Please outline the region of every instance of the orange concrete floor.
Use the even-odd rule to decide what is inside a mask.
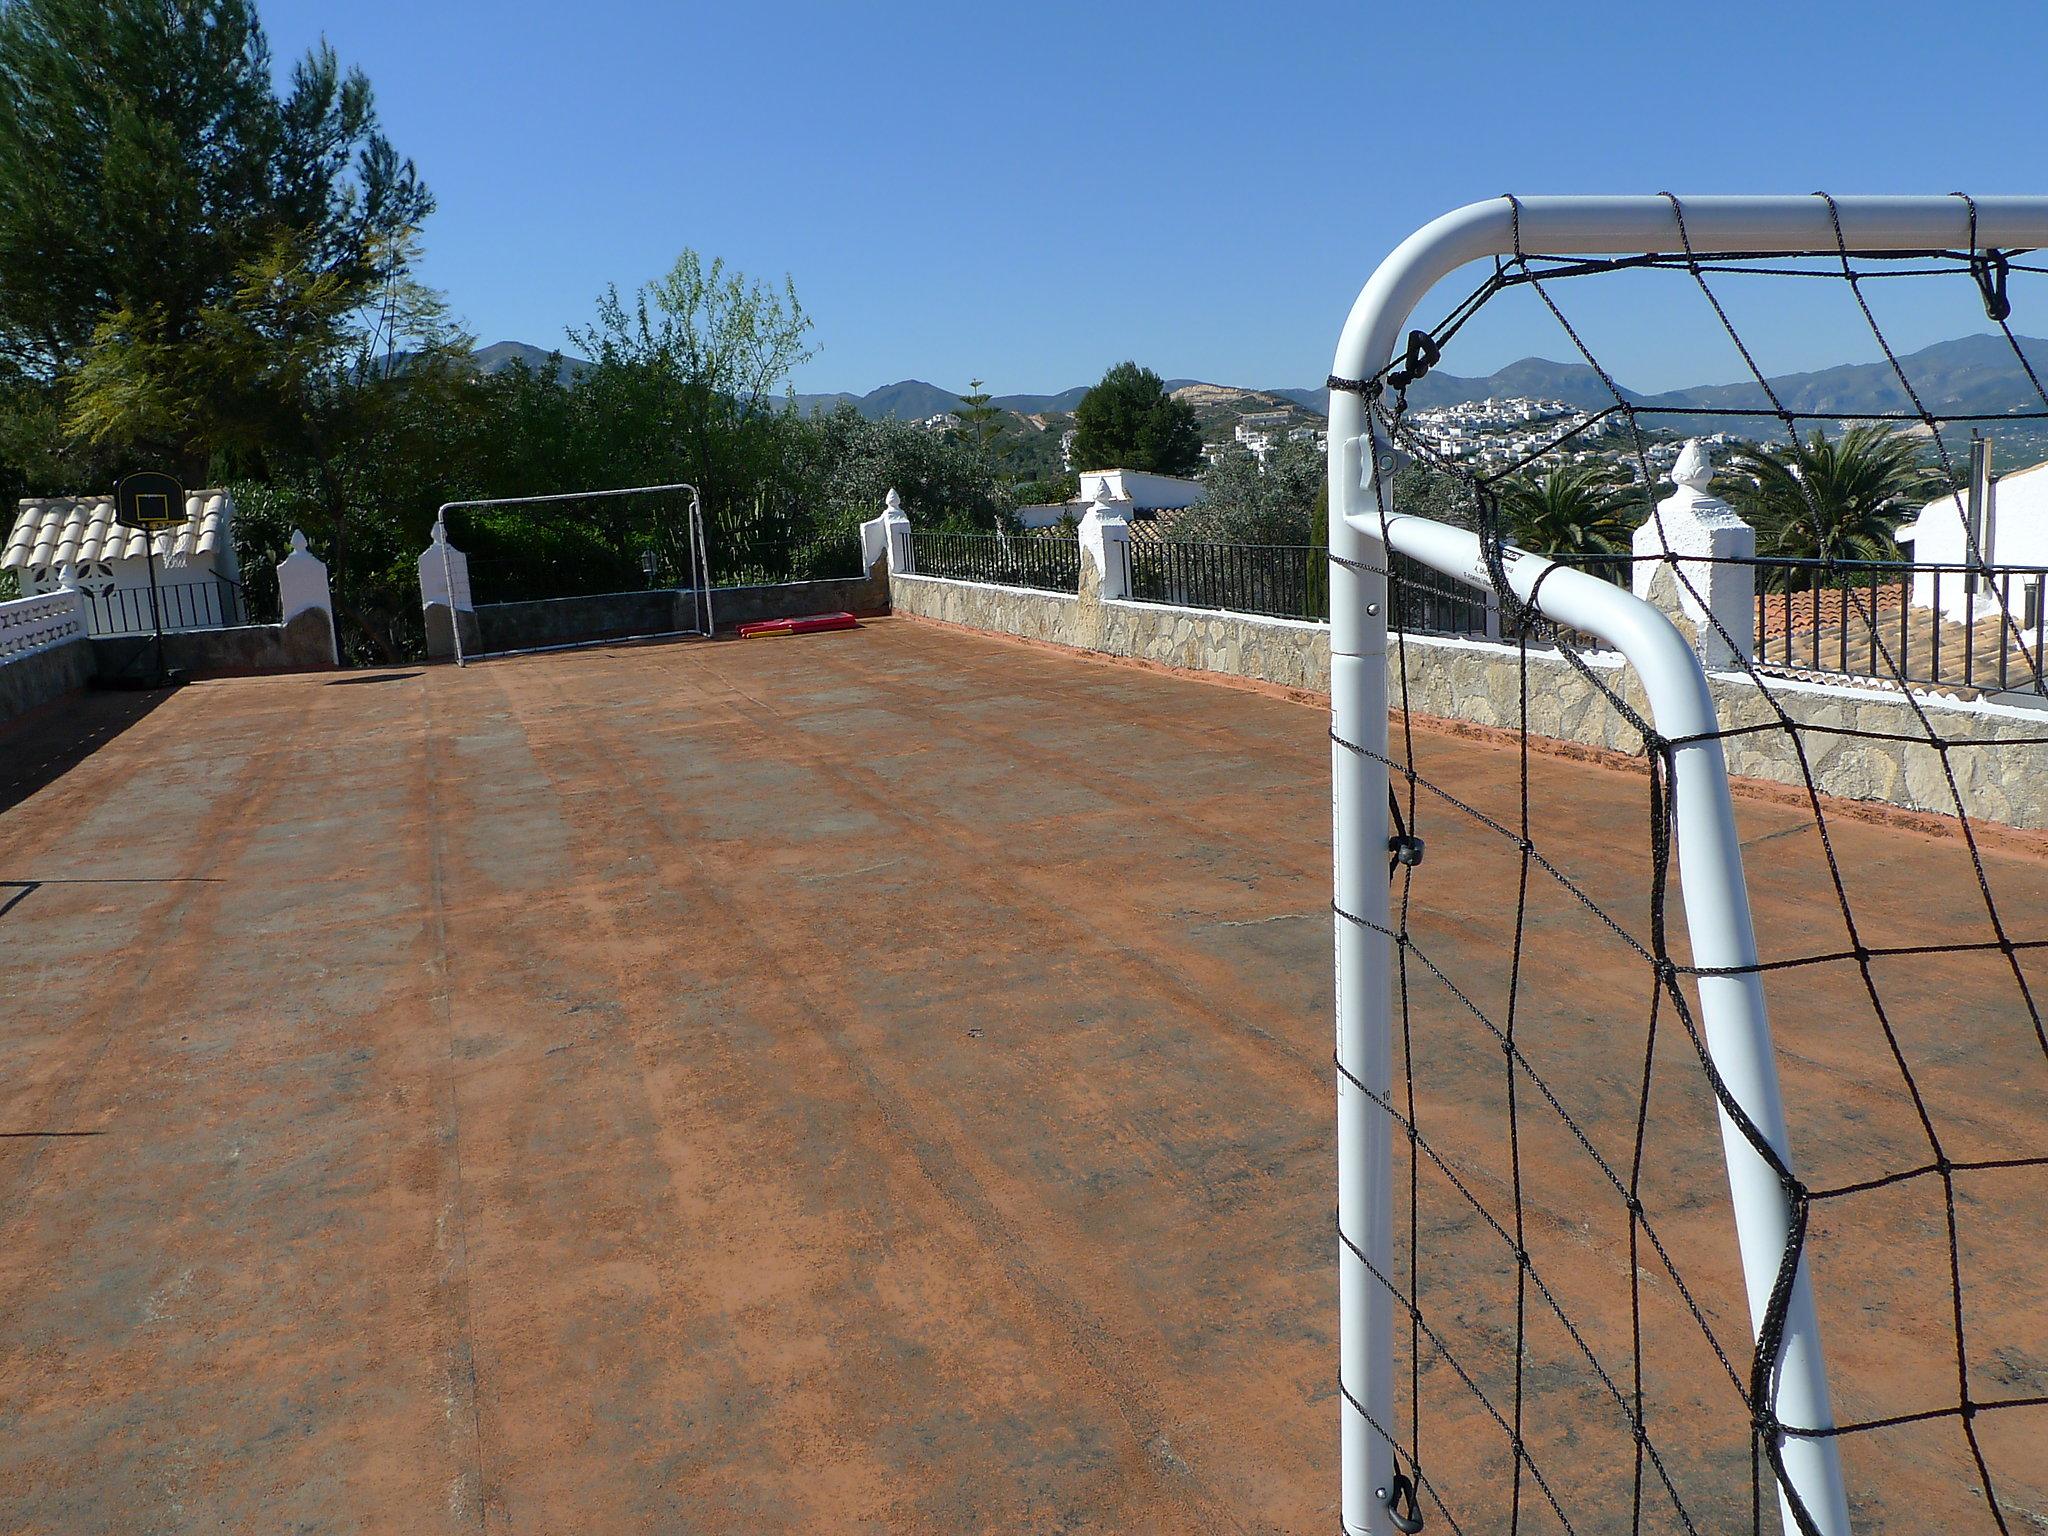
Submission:
[[[418,671],[205,682],[160,699],[87,695],[0,734],[0,1532],[1323,1532],[1337,1523],[1327,718],[1315,706],[897,621],[809,639],[613,648]],[[1815,1252],[1841,1413],[1860,1418],[1954,1403],[1958,1395],[1940,1186],[1921,1179],[1819,1208]],[[1955,1159],[2048,1152],[2048,1069],[2004,954],[1876,962],[1898,1039]],[[1609,1161],[1629,1165],[1649,997],[1642,964],[1549,884],[1533,893],[1518,1028],[1531,1059]],[[1778,971],[1771,984],[1798,1151],[1817,1184],[1910,1169],[1929,1155],[1853,966]],[[1519,1100],[1528,1249],[1614,1381],[1630,1390],[1627,1221],[1617,1198],[1525,1080]],[[1696,1303],[1740,1370],[1748,1347],[1710,1102],[1669,1014],[1657,1039],[1645,1202]],[[2044,1171],[1958,1175],[1973,1394],[2048,1394]],[[1649,1428],[1697,1530],[1749,1529],[1742,1404],[1666,1271],[1643,1254]],[[1629,1530],[1635,1460],[1612,1397],[1566,1335],[1532,1311],[1524,1359],[1527,1444],[1577,1531]],[[1502,1054],[1439,987],[1416,987],[1417,1119],[1487,1209],[1512,1220]],[[1498,1017],[1514,903],[1513,847],[1429,807],[1413,914],[1418,947]],[[1870,945],[1981,940],[1985,905],[1957,841],[1844,818],[1830,823]],[[1512,1400],[1513,1263],[1432,1166],[1423,1169],[1423,1308],[1497,1405]],[[1539,757],[1531,780],[1539,840],[1628,927],[1644,924],[1643,776]],[[1862,1530],[1990,1529],[1956,1419],[1858,1437],[1847,1456]],[[1835,947],[1841,928],[1808,817],[1778,800],[1741,801],[1765,950],[1782,956]],[[1441,1357],[1420,1370],[1423,1462],[1466,1531],[1506,1529],[1506,1439]],[[2048,1520],[2048,1411],[1977,1416],[2001,1507]],[[1421,731],[1423,768],[1498,815],[1514,813],[1515,752]],[[1985,870],[2015,939],[2048,938],[2048,860],[2017,840],[1993,840]],[[1684,1529],[1652,1471],[1642,1529]],[[1525,1485],[1523,1531],[1562,1528]],[[2019,952],[2038,998],[2048,961]]]

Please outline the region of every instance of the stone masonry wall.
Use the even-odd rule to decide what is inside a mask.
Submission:
[[[1327,625],[1120,600],[1101,601],[1091,588],[1077,595],[978,584],[920,576],[891,577],[891,610],[969,627],[1193,670],[1239,676],[1306,691],[1327,692],[1329,684]]]
[[[1084,559],[1084,591],[1072,595],[905,575],[890,577],[893,611],[996,633],[1326,694],[1330,683],[1327,625],[1098,598]],[[1773,679],[1770,694],[1793,721],[1818,727],[1924,736],[1915,702],[1942,738],[1962,744],[1947,754],[1971,816],[2020,828],[2048,829],[2048,745],[1995,745],[2048,738],[2048,712],[1939,696],[1906,697],[1877,685]],[[1410,636],[1405,647],[1408,704],[1419,713],[1512,730],[1519,720],[1520,666],[1516,647],[1487,641]],[[1803,735],[1817,782],[1825,793],[1952,816],[1954,804],[1932,746],[1829,734],[1824,730]],[[1637,732],[1587,678],[1553,651],[1530,656],[1530,728],[1556,740],[1629,754],[1641,750]],[[1724,748],[1735,775],[1797,786],[1802,779],[1789,732],[1769,730],[1728,738]],[[1746,674],[1720,671],[1708,679],[1726,728],[1768,724],[1776,716]],[[1640,713],[1645,707],[1640,687],[1619,656],[1582,657],[1590,670]]]
[[[322,671],[334,667],[332,622],[324,611],[311,610],[296,615],[289,624],[235,626],[221,629],[167,632],[163,638],[163,665],[197,678],[281,671]],[[91,641],[96,675],[105,680],[153,673],[156,641],[151,635],[95,636]]]
[[[7,661],[0,669],[0,725],[70,692],[86,687],[94,674],[92,646],[82,638]]]

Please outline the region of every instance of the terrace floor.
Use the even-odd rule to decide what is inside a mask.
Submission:
[[[1328,1531],[1336,1515],[1326,715],[1292,700],[889,620],[805,640],[608,648],[415,671],[202,682],[156,702],[89,694],[0,736],[0,1531]],[[1851,1416],[1955,1397],[1945,1261],[1915,1182],[1869,1220],[1822,1218],[1824,1313]],[[1881,980],[1955,1157],[2042,1149],[2043,1063],[2004,955],[1924,956]],[[1626,1164],[1643,1055],[1641,966],[1538,891],[1531,930],[1558,942],[1523,973],[1523,1034],[1602,1151]],[[1795,1132],[1825,1180],[1924,1159],[1862,993],[1831,967],[1773,973]],[[1670,1027],[1647,1167],[1664,1236],[1723,1341],[1745,1349],[1711,1104]],[[1523,1100],[1530,1241],[1605,1358],[1627,1362],[1625,1218]],[[1973,1337],[1997,1339],[1983,1392],[2048,1392],[2048,1321],[2038,1311],[2043,1179],[1966,1190]],[[1957,841],[1845,817],[1830,826],[1872,944],[1983,935],[1983,898]],[[1513,906],[1513,850],[1425,807],[1418,943],[1492,1007]],[[1643,915],[1645,778],[1619,767],[1534,758],[1531,796],[1554,855],[1629,924]],[[1582,1532],[1628,1528],[1629,1442],[1568,1347],[1531,1339],[1531,1437]],[[1509,1197],[1498,1053],[1456,1008],[1418,1002],[1420,1116],[1497,1210]],[[1761,929],[1773,955],[1835,947],[1841,928],[1804,810],[1762,797],[1741,801]],[[1645,1387],[1678,1477],[1723,1481],[1692,1506],[1700,1530],[1750,1527],[1707,1425],[1741,1406],[1683,1318]],[[1455,1201],[1423,1180],[1439,1257],[1421,1283],[1454,1349],[1504,1337],[1503,1267]],[[1868,1461],[1920,1508],[1859,1492],[1866,1528],[1968,1529],[1976,1478],[1950,1419]],[[1469,1530],[1500,1529],[1500,1447],[1449,1371],[1428,1364],[1426,1445]],[[1420,732],[1429,771],[1510,816],[1519,759],[1506,745]],[[2048,864],[2037,845],[2005,838],[1986,850],[1986,873],[2015,938],[2048,934]],[[2048,1511],[2037,1417],[1980,1415],[2007,1510]]]

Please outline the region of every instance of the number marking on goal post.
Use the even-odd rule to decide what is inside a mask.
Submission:
[[[1689,645],[1660,610],[1601,579],[1507,547],[1488,552],[1475,533],[1401,513],[1393,506],[1390,456],[1376,448],[1365,389],[1394,357],[1412,312],[1435,283],[1470,261],[1517,255],[1589,257],[1718,250],[1779,254],[2048,247],[2048,198],[1705,197],[1678,202],[1663,196],[1495,199],[1454,210],[1410,236],[1377,269],[1352,307],[1334,358],[1330,404],[1331,668],[1338,1135],[1342,1525],[1356,1536],[1416,1529],[1414,1489],[1397,1469],[1393,1385],[1392,927],[1388,870],[1387,566],[1390,549],[1481,590],[1501,585],[1552,621],[1600,637],[1633,665],[1669,753],[1680,886],[1696,972],[1698,999],[1706,1050],[1730,1097],[1782,1167],[1793,1168],[1717,719],[1703,670]],[[1821,1434],[1779,1434],[1774,1450],[1784,1470],[1779,1505],[1786,1532],[1847,1536],[1849,1521],[1808,1268],[1802,1249],[1789,1296],[1774,1296],[1795,1219],[1783,1181],[1724,1103],[1719,1117],[1753,1331],[1762,1329],[1775,1301],[1783,1328],[1775,1372],[1766,1386],[1770,1422]]]

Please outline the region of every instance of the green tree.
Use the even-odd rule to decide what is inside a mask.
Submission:
[[[1558,466],[1539,476],[1521,475],[1502,481],[1498,491],[1504,534],[1515,545],[1536,553],[1572,556],[1624,555],[1629,551],[1640,496],[1619,480],[1612,465],[1599,463]],[[1595,569],[1611,575],[1611,568],[1596,563]]]
[[[890,489],[897,490],[916,528],[983,533],[1008,526],[1015,502],[1001,483],[997,462],[960,435],[935,433],[895,420],[870,421],[846,403],[833,412],[804,418],[788,412],[780,421],[786,453],[777,492],[794,554],[790,569],[799,576],[852,574],[845,564],[858,524],[878,514]]]
[[[1097,385],[1090,389],[1076,407],[1072,462],[1077,470],[1120,468],[1174,475],[1191,475],[1201,462],[1202,438],[1193,407],[1168,395],[1159,376],[1131,360],[1112,366]]]
[[[1456,475],[1417,460],[1404,465],[1395,472],[1393,479],[1393,499],[1396,510],[1469,529],[1476,527],[1475,498],[1471,487]]]
[[[1726,497],[1756,529],[1759,555],[1828,560],[1896,560],[1902,556],[1893,534],[1912,508],[1949,488],[1938,473],[1922,463],[1918,443],[1883,423],[1853,425],[1832,441],[1817,428],[1810,439],[1781,447],[1749,449],[1733,457],[1718,479]],[[1816,589],[1828,580],[1826,570],[1814,567],[1810,580]],[[1793,585],[1781,577],[1772,584]]]
[[[1206,500],[1172,517],[1167,537],[1175,539],[1253,545],[1321,545],[1326,542],[1327,461],[1311,442],[1283,441],[1270,451],[1263,465],[1249,450],[1234,446],[1201,473]]]
[[[1079,478],[1071,472],[1018,482],[1013,488],[1018,505],[1047,505],[1073,501],[1079,497]]]
[[[244,383],[245,352],[221,317],[271,296],[257,285],[263,274],[288,273],[287,309],[349,310],[403,278],[414,249],[408,237],[432,208],[432,196],[378,128],[368,80],[322,45],[297,64],[282,97],[273,82],[271,53],[249,0],[15,0],[0,7],[0,304],[0,357],[13,410],[60,421],[65,434],[126,458],[156,454],[202,474]]]
[[[238,551],[252,580],[266,579],[293,526],[304,528],[329,565],[343,644],[354,655],[388,661],[410,653],[419,616],[410,562],[425,538],[434,505],[445,498],[448,466],[470,461],[481,408],[489,401],[467,363],[470,339],[448,323],[439,295],[404,281],[391,283],[376,304],[353,303],[345,284],[312,272],[280,249],[271,259],[253,262],[233,300],[204,312],[201,326],[215,365],[217,399],[186,403],[184,419],[210,421],[217,455],[241,464],[251,475],[238,484]],[[131,358],[132,341],[109,335],[82,365],[73,405],[83,414],[131,378],[156,376],[146,358]],[[390,354],[403,346],[405,366],[393,367]]]
[[[998,439],[1002,433],[1004,412],[993,405],[981,379],[976,378],[969,381],[969,392],[961,396],[961,433],[976,450],[993,459],[996,455]]]
[[[754,547],[766,535],[758,512],[767,504],[782,446],[775,403],[794,369],[814,355],[805,338],[813,328],[787,276],[778,290],[685,248],[669,272],[625,300],[614,286],[599,297],[595,323],[569,334],[593,364],[574,384],[581,421],[605,423],[603,434],[618,446],[603,475],[611,483],[686,481],[698,487],[716,542],[742,567],[773,566],[771,544]],[[663,535],[675,547],[682,534],[678,523]],[[664,556],[672,564],[682,563],[679,546]]]

